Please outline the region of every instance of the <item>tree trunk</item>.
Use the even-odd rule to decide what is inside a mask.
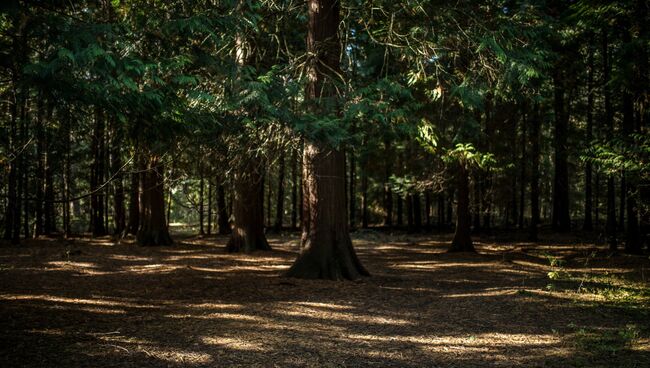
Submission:
[[[529,117],[529,113],[525,104],[522,113],[522,129],[520,145],[521,143],[521,161],[520,182],[519,205],[517,223],[519,229],[523,229],[524,227],[525,201],[527,182],[527,159],[528,161],[526,146],[527,148],[527,128],[530,120]]]
[[[610,71],[611,71],[608,47],[608,36],[607,31],[605,28],[603,31],[602,49],[603,65],[603,90],[605,109],[605,125],[607,140],[610,141],[613,135],[613,113],[611,103],[611,96],[609,82]],[[607,180],[607,205],[606,230],[607,240],[611,251],[616,251],[618,242],[616,232],[616,219],[615,196],[615,185],[613,175],[608,175]]]
[[[384,193],[383,194],[385,213],[384,226],[391,228],[393,224],[393,198],[392,191],[390,187],[390,176],[392,172],[392,162],[393,155],[391,143],[389,139],[386,139],[384,142],[386,159],[385,162],[386,163],[385,167],[383,189]]]
[[[140,179],[142,175],[142,161],[141,154],[136,150],[132,165],[132,172],[130,175],[129,216],[126,234],[136,235],[138,231],[140,224]]]
[[[533,241],[537,241],[538,237],[538,226],[540,222],[540,203],[539,199],[540,195],[539,183],[540,175],[540,170],[539,166],[540,162],[540,130],[541,118],[539,109],[539,105],[536,101],[531,121],[531,130],[530,134],[531,146],[531,164],[530,195],[531,218],[529,236],[529,240]]]
[[[590,146],[593,139],[593,117],[594,95],[593,91],[594,85],[594,52],[592,47],[594,38],[591,34],[588,49],[588,59],[587,96],[587,111],[586,142]],[[592,175],[593,171],[591,161],[587,160],[585,167],[585,196],[584,219],[583,230],[592,232],[593,228],[592,214],[593,210],[592,193]]]
[[[104,140],[104,132],[105,126],[104,115],[100,108],[95,108],[95,125],[92,136],[91,149],[93,159],[90,176],[91,204],[91,215],[90,219],[91,231],[93,236],[99,236],[106,235],[106,230],[104,226],[104,200],[103,196],[104,188],[100,187],[104,182],[104,164],[103,160]]]
[[[113,190],[114,188],[113,202],[114,224],[115,222],[114,234],[119,235],[123,235],[126,229],[126,216],[124,204],[125,201],[123,177],[124,178],[122,167],[122,157],[121,146],[124,138],[123,136],[121,127],[116,118],[111,118],[113,132],[112,136],[111,153],[111,171],[113,176]]]
[[[355,252],[350,238],[345,207],[345,156],[341,151],[316,142],[306,141],[303,156],[303,179],[304,183],[303,206],[304,211],[302,243],[301,253],[286,275],[292,277],[340,280],[341,279],[355,279],[368,273],[362,265]],[[309,0],[309,27],[307,41],[308,52],[316,59],[309,66],[309,82],[306,89],[306,99],[313,104],[312,111],[324,114],[338,113],[336,102],[336,90],[332,82],[340,74],[339,61],[340,49],[338,34],[340,5],[338,0]]]
[[[233,206],[234,224],[230,238],[226,246],[227,252],[243,252],[247,253],[259,250],[271,250],[264,233],[264,181],[260,166],[256,158],[251,157],[240,169],[235,178],[235,194]]]
[[[207,235],[211,235],[212,231],[212,215],[213,191],[212,180],[208,179],[208,192],[207,213]]]
[[[362,160],[361,176],[362,174],[361,181],[361,204],[362,228],[367,229],[369,224],[368,201],[368,177],[367,170],[368,170],[366,157]]]
[[[276,206],[276,215],[274,229],[278,234],[282,230],[284,213],[284,190],[285,168],[285,154],[283,151],[280,155],[279,162],[278,184]]]
[[[567,110],[565,106],[565,75],[560,69],[563,65],[557,66],[553,76],[554,86],[554,108],[555,118],[554,147],[555,151],[554,164],[553,201],[552,225],[554,230],[561,231],[570,231],[569,200],[568,160],[567,147],[568,121]]]
[[[147,168],[143,174],[142,181],[143,186],[140,201],[142,211],[140,215],[141,225],[137,234],[137,241],[139,245],[146,246],[161,246],[174,244],[169,234],[165,213],[164,186],[164,167],[159,157],[150,153],[146,160]]]
[[[205,236],[204,223],[204,191],[205,183],[203,169],[203,165],[199,160],[198,167],[199,175],[200,179],[199,192],[199,203],[198,207],[199,217],[199,236]]]
[[[420,193],[415,192],[412,196],[413,219],[414,224],[414,231],[417,232],[421,231],[422,227],[422,215],[421,200]]]
[[[458,195],[456,215],[456,227],[453,239],[448,252],[475,252],[471,238],[469,203],[469,173],[463,164],[460,164],[457,170],[457,181]]]
[[[354,151],[350,146],[348,149],[349,173],[348,177],[349,183],[348,197],[349,199],[348,203],[349,207],[349,222],[351,230],[356,228],[356,163]]]
[[[220,183],[217,187],[217,204],[218,226],[218,234],[223,235],[229,234],[231,230],[229,224],[226,202],[225,189],[223,183]]]
[[[291,230],[297,229],[298,209],[298,193],[300,182],[298,176],[298,160],[297,153],[295,150],[291,159],[292,163],[291,169],[292,173],[291,202]]]

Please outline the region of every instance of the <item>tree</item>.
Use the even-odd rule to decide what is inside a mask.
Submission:
[[[285,276],[303,278],[316,278],[337,280],[344,279],[353,280],[369,274],[358,259],[350,239],[345,208],[345,157],[342,151],[326,142],[309,137],[305,141],[303,156],[303,211],[301,253],[287,272]],[[308,80],[305,95],[311,106],[311,112],[322,118],[337,116],[336,80],[340,80],[340,71],[339,62],[340,48],[338,35],[340,4],[338,0],[310,0],[308,4],[309,20],[307,42],[307,50],[313,59],[309,61]]]

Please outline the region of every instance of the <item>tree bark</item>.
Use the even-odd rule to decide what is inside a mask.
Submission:
[[[291,163],[292,178],[291,195],[291,229],[297,229],[298,209],[298,192],[300,184],[298,176],[298,160],[297,153],[296,151],[292,154]]]
[[[104,141],[104,133],[105,125],[104,114],[99,107],[95,107],[95,125],[91,139],[91,150],[93,158],[90,176],[91,204],[91,214],[90,221],[91,231],[93,236],[99,236],[106,235],[106,230],[104,226],[104,188],[100,187],[104,182],[104,163],[103,159]]]
[[[264,184],[263,175],[257,158],[251,157],[240,167],[238,172],[235,177],[235,193],[233,206],[234,224],[230,238],[226,246],[227,252],[243,252],[248,253],[259,250],[271,250],[264,233]]]
[[[390,187],[390,177],[392,170],[393,155],[391,142],[389,139],[385,139],[384,142],[386,159],[385,162],[384,180],[383,187],[383,194],[385,213],[384,224],[387,228],[391,228],[393,224],[393,198],[392,191]]]
[[[283,225],[284,209],[284,195],[285,167],[285,154],[283,151],[280,155],[279,162],[278,184],[276,206],[276,215],[274,227],[274,230],[279,233],[282,229]]]
[[[530,134],[531,146],[531,163],[530,194],[531,219],[529,235],[529,240],[534,241],[538,241],[538,226],[540,222],[540,203],[539,199],[540,195],[539,183],[540,175],[540,170],[539,166],[540,162],[540,130],[541,118],[539,110],[539,105],[536,101],[531,121],[531,130]]]
[[[122,167],[122,152],[121,150],[123,138],[122,130],[116,118],[111,118],[113,132],[112,136],[111,153],[111,171],[114,176],[113,181],[113,187],[114,191],[113,200],[114,226],[115,224],[114,234],[119,235],[123,235],[126,229],[126,216],[124,202],[125,202],[124,185],[123,181],[124,177]]]
[[[129,204],[129,215],[127,228],[126,230],[127,234],[137,235],[140,224],[140,179],[142,175],[142,159],[137,147],[134,154],[134,157],[130,177]]]
[[[336,280],[345,279],[353,280],[368,274],[355,253],[349,233],[345,207],[345,155],[340,151],[320,142],[305,141],[303,160],[303,201],[304,217],[302,227],[302,252],[286,274],[290,277],[328,279]],[[338,0],[309,0],[309,27],[307,39],[307,50],[315,58],[309,66],[309,80],[306,90],[306,99],[313,104],[313,112],[325,114],[339,112],[336,103],[336,90],[331,82],[340,74],[339,61],[340,49],[338,34],[340,5]]]
[[[223,235],[229,234],[231,230],[229,224],[226,202],[225,189],[223,183],[219,183],[217,187],[217,204],[218,226],[218,234]]]
[[[456,215],[456,227],[450,248],[447,250],[450,252],[475,252],[471,238],[471,230],[470,226],[471,222],[469,210],[469,173],[463,164],[459,164],[457,171],[457,181],[458,195]]]
[[[586,118],[587,122],[586,131],[586,141],[587,145],[590,145],[593,139],[593,117],[594,95],[593,91],[594,87],[594,52],[592,47],[594,38],[591,34],[588,49],[588,59],[587,96],[587,105]],[[592,217],[593,207],[592,180],[593,170],[591,161],[587,160],[585,167],[585,196],[584,219],[583,230],[588,231],[593,231],[593,222]]]
[[[142,179],[142,188],[140,202],[141,208],[141,212],[140,216],[141,224],[137,234],[137,241],[139,245],[146,246],[162,246],[174,244],[169,234],[165,213],[164,186],[164,167],[157,155],[153,154],[149,154],[146,158],[146,170],[143,174]]]
[[[607,29],[603,30],[602,46],[603,68],[603,88],[605,116],[605,125],[607,140],[610,141],[613,135],[613,113],[611,103],[611,96],[609,83],[611,70],[608,46],[609,47]],[[607,180],[607,202],[606,231],[607,241],[611,251],[616,251],[618,247],[618,242],[616,232],[615,184],[613,175],[608,175]]]
[[[558,65],[555,70],[553,75],[554,87],[554,111],[555,115],[554,148],[555,150],[554,165],[553,200],[552,227],[557,231],[570,231],[569,198],[568,163],[567,145],[568,123],[568,118],[565,105],[565,76],[561,69],[564,65]]]

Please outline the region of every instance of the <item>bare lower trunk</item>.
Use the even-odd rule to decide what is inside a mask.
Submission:
[[[263,175],[257,162],[252,157],[236,176],[235,181],[235,194],[233,206],[234,224],[230,238],[226,246],[227,252],[245,252],[247,253],[259,250],[271,250],[264,233],[264,205],[263,207],[264,194]]]
[[[161,246],[174,244],[169,234],[165,214],[164,189],[163,181],[164,177],[164,167],[157,156],[153,155],[147,158],[147,169],[144,173],[142,178],[143,182],[141,197],[141,224],[137,234],[137,241],[139,245],[148,246]]]
[[[457,176],[458,197],[456,215],[456,230],[450,247],[449,252],[475,252],[471,238],[469,203],[469,174],[464,166],[460,165],[458,169]]]

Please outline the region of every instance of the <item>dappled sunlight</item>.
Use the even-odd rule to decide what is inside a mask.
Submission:
[[[45,342],[30,347],[47,355],[46,345],[84,351],[77,358],[92,357],[115,365],[212,366],[253,366],[260,362],[272,362],[279,366],[421,366],[542,365],[548,359],[567,361],[580,352],[571,341],[573,320],[587,326],[616,326],[639,322],[615,309],[591,313],[594,304],[607,305],[608,299],[590,288],[600,287],[597,279],[581,285],[581,274],[602,275],[610,271],[607,287],[626,284],[640,269],[621,264],[610,269],[594,260],[585,265],[580,253],[567,253],[562,275],[576,275],[576,280],[550,280],[548,274],[552,269],[544,253],[528,247],[526,253],[515,250],[512,244],[500,246],[507,253],[499,253],[494,246],[482,241],[479,254],[445,254],[446,243],[422,237],[382,243],[366,239],[356,242],[360,257],[373,276],[355,283],[281,278],[282,272],[291,265],[298,250],[296,242],[271,238],[275,250],[249,254],[227,254],[223,248],[224,238],[201,238],[199,246],[183,241],[166,248],[144,248],[75,242],[79,251],[66,256],[67,247],[49,243],[44,251],[32,245],[29,257],[6,257],[2,272],[5,280],[0,291],[0,320],[13,321],[4,328],[26,347],[37,337]],[[627,353],[648,354],[645,335],[628,347]],[[14,353],[29,361],[30,356]]]

